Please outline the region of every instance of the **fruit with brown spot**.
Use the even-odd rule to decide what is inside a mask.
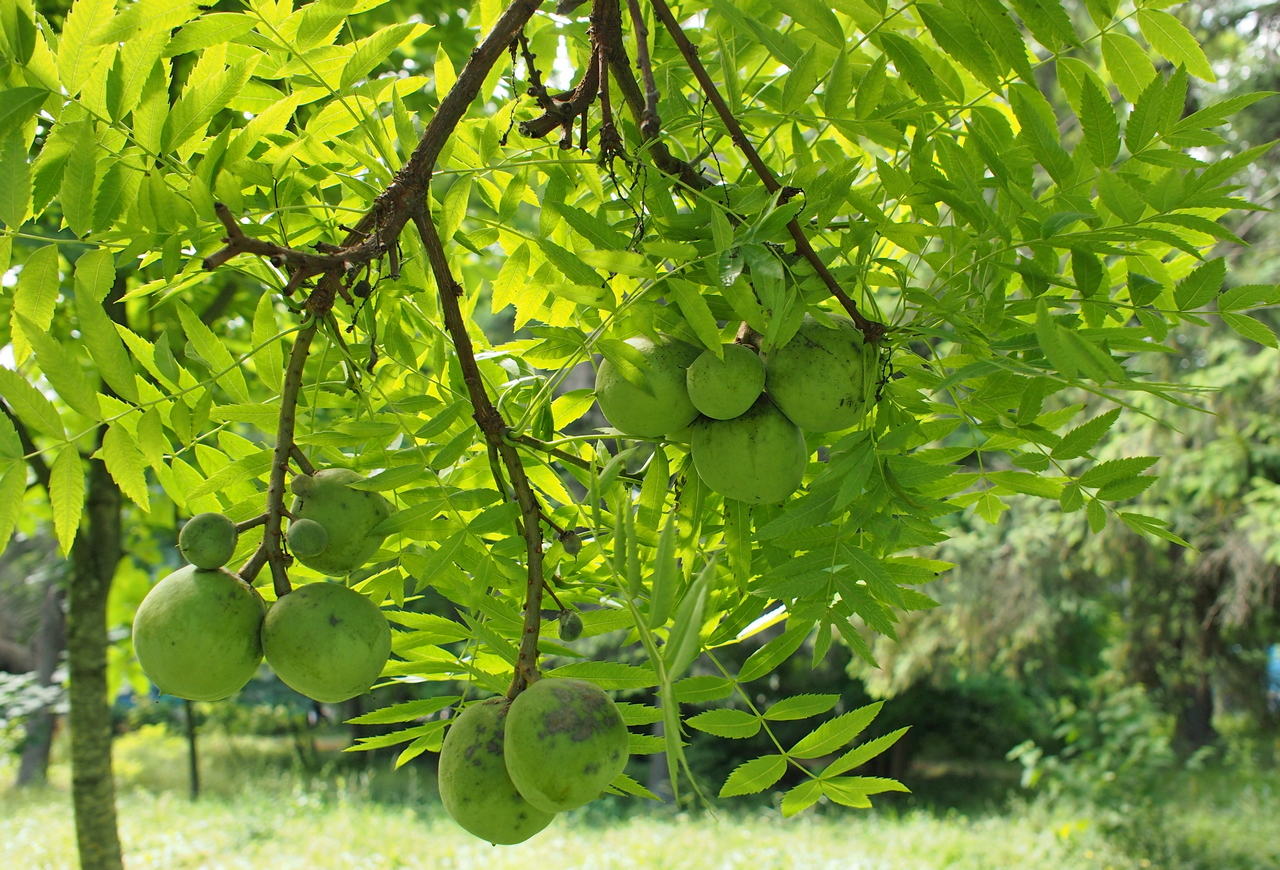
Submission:
[[[533,683],[512,701],[505,728],[504,756],[508,773],[517,790],[531,805],[550,813],[582,806],[597,797],[625,767],[628,757],[628,732],[617,708],[607,694],[591,682],[565,678],[544,678]]]
[[[555,814],[538,809],[522,798],[509,777],[504,760],[504,728],[510,702],[500,696],[471,704],[453,721],[445,735],[439,758],[438,787],[442,803],[450,817],[471,834],[497,845],[521,843],[543,829],[551,822]]]

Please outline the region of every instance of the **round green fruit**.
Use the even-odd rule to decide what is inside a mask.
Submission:
[[[805,431],[824,432],[846,429],[866,416],[876,370],[875,347],[865,343],[861,332],[849,320],[837,319],[833,329],[807,315],[793,338],[785,345],[770,352],[766,359],[766,390],[781,411]]]
[[[686,383],[686,369],[698,355],[697,349],[683,342],[667,339],[656,344],[646,337],[635,337],[626,341],[641,354],[647,389],[642,389],[626,380],[616,366],[606,358],[597,371],[595,390],[602,413],[614,428],[627,435],[652,437],[667,435],[683,428],[696,418],[697,410],[690,400]]]
[[[324,527],[314,520],[301,519],[291,521],[287,531],[286,537],[290,552],[297,557],[304,557],[308,558],[316,556],[323,552],[328,543],[328,534]]]
[[[563,610],[558,617],[558,635],[560,640],[568,642],[574,641],[581,637],[584,627],[581,617],[575,611]]]
[[[224,566],[234,553],[238,535],[235,525],[229,518],[220,513],[201,513],[191,518],[180,530],[178,538],[178,548],[183,557],[194,566],[201,569],[215,569]]]
[[[705,351],[687,368],[687,388],[692,403],[704,416],[719,420],[725,420],[737,417],[749,410],[762,393],[765,382],[765,369],[762,360],[751,348],[740,344],[725,344],[722,349],[724,359],[719,359],[710,351]]]
[[[275,602],[270,608],[262,625],[262,645],[267,661],[280,679],[292,689],[317,701],[335,703],[366,692],[378,677],[389,656],[391,639],[389,626],[380,609],[367,597],[339,583],[321,582],[298,587]]]
[[[549,813],[576,808],[596,798],[623,770],[628,758],[628,732],[617,708],[607,694],[592,683],[576,679],[544,678],[532,684],[512,701],[505,726],[504,754],[507,771],[520,794],[532,805]]]
[[[748,412],[732,420],[700,420],[693,428],[690,451],[697,474],[708,487],[726,497],[752,503],[775,503],[783,500],[800,486],[808,462],[808,452],[802,432],[765,397],[761,397]]]
[[[450,817],[468,832],[496,845],[521,843],[546,827],[554,817],[554,813],[537,809],[522,798],[509,777],[504,760],[504,727],[510,703],[504,698],[492,698],[471,705],[453,721],[445,735],[439,758],[438,787],[441,800]]]
[[[190,700],[219,700],[234,694],[254,675],[263,657],[260,635],[265,605],[255,590],[233,574],[223,569],[204,570],[190,564],[166,576],[148,592],[135,614],[132,633],[133,648],[145,674],[161,691]]]
[[[310,520],[321,526],[328,537],[319,552],[307,552],[308,548],[292,551],[299,562],[319,572],[330,575],[344,575],[366,564],[381,546],[384,536],[372,532],[393,510],[392,505],[379,493],[355,489],[349,485],[365,480],[360,474],[348,469],[333,468],[320,471],[313,475],[298,475],[291,483],[291,488],[298,497],[292,509],[294,521]]]

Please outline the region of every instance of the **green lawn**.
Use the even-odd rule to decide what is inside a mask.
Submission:
[[[1012,870],[1016,868],[1064,870],[1154,868],[1161,870],[1268,870],[1279,867],[1280,789],[1273,778],[1257,776],[1245,783],[1208,774],[1182,784],[1156,822],[1118,836],[1094,812],[1035,803],[1008,809],[972,811],[895,807],[889,797],[874,811],[843,811],[835,807],[787,821],[775,812],[726,809],[714,814],[685,815],[637,803],[598,804],[563,816],[525,845],[495,848],[468,836],[441,815],[427,765],[398,772],[348,772],[308,778],[281,764],[278,750],[258,742],[204,742],[205,796],[193,803],[186,798],[183,749],[176,739],[128,736],[117,744],[120,824],[129,868],[427,868],[431,870],[527,868],[753,870]],[[73,828],[66,792],[66,769],[58,764],[50,787],[38,793],[0,792],[0,868],[74,868]],[[0,778],[11,780],[12,769],[0,762]]]

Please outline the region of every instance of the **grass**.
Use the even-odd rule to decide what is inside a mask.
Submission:
[[[397,771],[333,769],[318,777],[292,767],[286,750],[271,741],[208,737],[202,744],[205,794],[196,802],[187,799],[183,747],[178,739],[143,731],[117,741],[120,828],[129,868],[425,868],[445,870],[547,867],[601,870],[738,870],[1015,870],[1021,868],[1072,870],[1259,870],[1280,867],[1275,824],[1280,815],[1280,786],[1274,777],[1204,774],[1170,786],[1179,795],[1157,805],[1153,815],[1118,821],[1102,810],[1021,802],[972,810],[895,806],[890,798],[873,811],[826,810],[785,820],[775,811],[726,808],[714,815],[678,813],[648,803],[602,801],[563,816],[524,845],[495,848],[460,831],[439,810],[428,763]],[[65,765],[57,763],[48,788],[34,792],[0,791],[0,868],[73,868],[76,864]],[[0,760],[0,781],[11,780],[12,769]]]

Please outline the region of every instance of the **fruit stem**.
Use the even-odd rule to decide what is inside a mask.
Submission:
[[[249,519],[235,525],[236,534],[240,534],[244,532],[266,523],[268,514],[264,513]]]

